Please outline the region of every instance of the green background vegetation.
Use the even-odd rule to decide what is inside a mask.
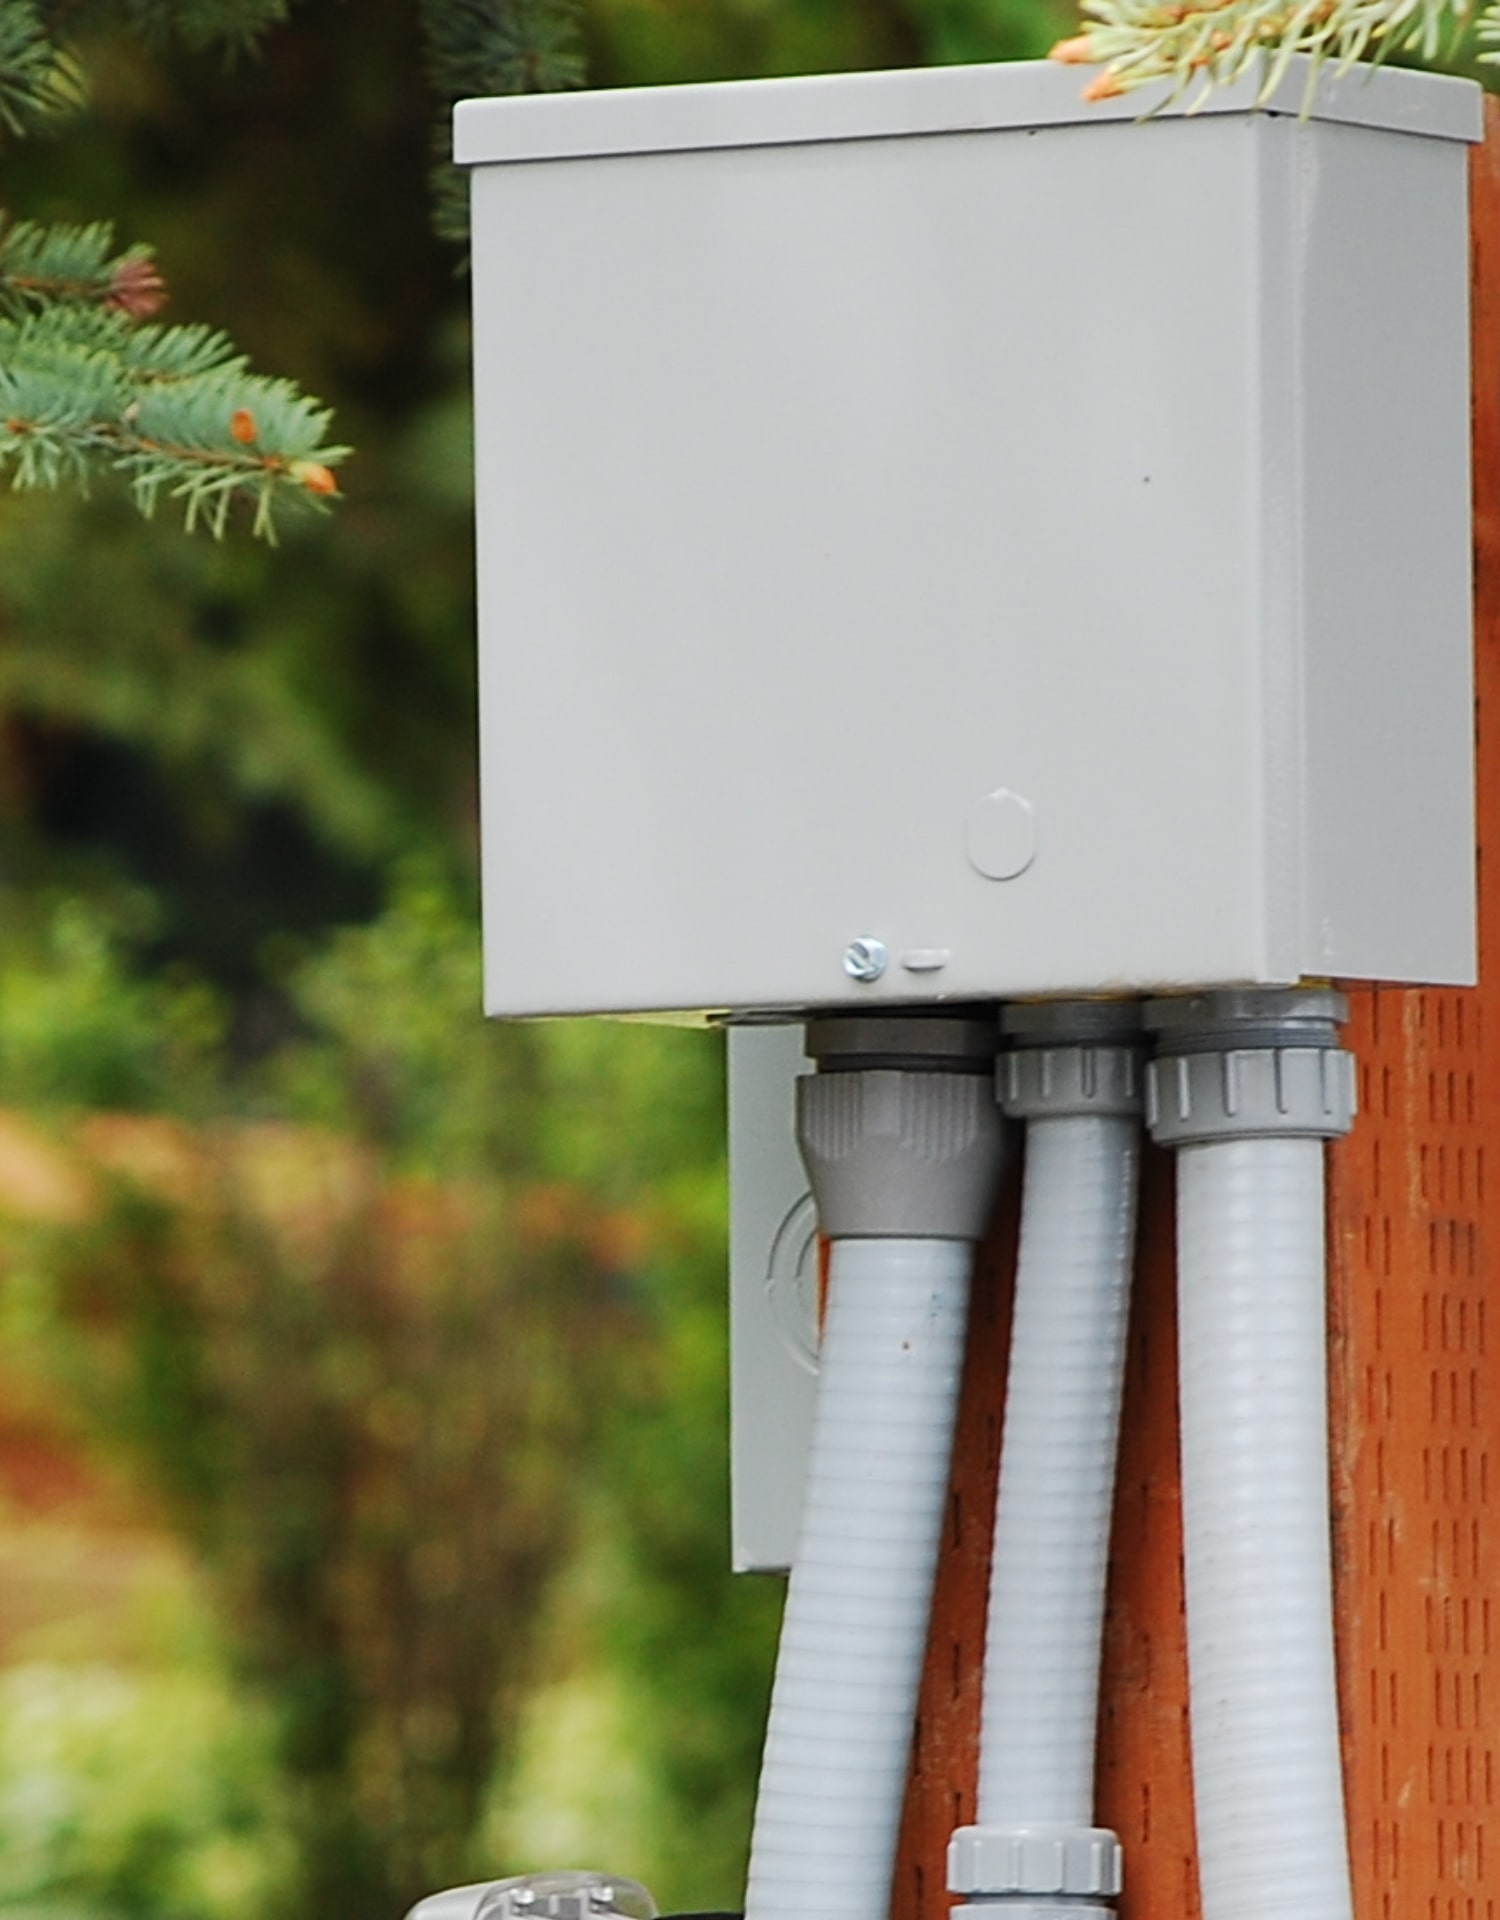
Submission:
[[[0,1917],[387,1920],[435,1886],[542,1865],[601,1863],[646,1879],[666,1906],[737,1905],[780,1591],[727,1573],[722,1066],[714,1036],[599,1024],[490,1030],[479,1021],[466,284],[431,220],[432,115],[413,0],[307,0],[252,58],[224,59],[95,28],[91,111],[54,138],[4,146],[4,202],[18,218],[115,221],[120,242],[151,241],[174,297],[169,316],[222,326],[258,365],[324,397],[356,451],[333,519],[287,528],[279,551],[141,522],[117,490],[0,499]],[[615,85],[1037,55],[1070,21],[1049,0],[593,0],[582,23],[591,85]]]

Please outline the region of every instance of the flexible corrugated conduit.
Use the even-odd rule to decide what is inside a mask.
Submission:
[[[925,1645],[935,1556],[948,1483],[956,1389],[961,1366],[971,1248],[960,1241],[850,1239],[834,1245],[802,1525],[784,1618],[756,1817],[746,1913],[781,1920],[883,1915],[888,1902],[917,1687]]]
[[[1093,1826],[1095,1747],[1102,1630],[1134,1232],[1141,1103],[1137,1008],[1093,1002],[1013,1008],[1004,1022],[1018,1046],[1000,1062],[1004,1111],[1027,1122],[1021,1228],[986,1631],[976,1823],[954,1834],[949,1886],[967,1901],[962,1912],[1020,1915],[1042,1899],[1053,1919],[1105,1912],[1095,1903],[1120,1891],[1119,1847],[1114,1835]]]
[[[1148,1012],[1162,1051],[1149,1070],[1148,1111],[1156,1140],[1178,1147],[1179,1364],[1190,1711],[1200,1879],[1205,1920],[1350,1920],[1352,1909],[1334,1665],[1325,1351],[1324,1140],[1347,1131],[1353,1117],[1353,1061],[1335,1044],[1344,1002],[1333,992],[1229,992],[1155,1003]]]
[[[746,1907],[747,1920],[883,1920],[887,1908],[950,1464],[972,1249],[989,1219],[1000,1159],[1001,1124],[990,1079],[997,1035],[993,1017],[970,1020],[914,1016],[814,1021],[807,1044],[821,1071],[799,1082],[799,1135],[823,1229],[834,1242],[801,1535],[788,1591],[755,1819]]]

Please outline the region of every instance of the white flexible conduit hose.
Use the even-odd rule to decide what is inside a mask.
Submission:
[[[1148,1112],[1156,1139],[1178,1148],[1179,1375],[1190,1712],[1200,1880],[1205,1920],[1350,1920],[1352,1904],[1342,1780],[1333,1631],[1325,1337],[1324,1141],[1348,1130],[1355,1110],[1352,1059],[1335,1045],[1345,1003],[1331,991],[1213,993],[1149,1009],[1162,1054],[1149,1069]]]
[[[1326,1394],[1323,1145],[1320,1139],[1268,1138],[1183,1147],[1178,1156],[1179,1335],[1184,1529],[1194,1787],[1202,1896],[1206,1920],[1347,1920],[1352,1911],[1341,1773],[1332,1622]]]
[[[798,1137],[832,1256],[804,1510],[785,1611],[751,1849],[745,1920],[884,1920],[888,1905],[949,1473],[972,1253],[991,1212],[1001,1153],[1001,1122],[992,1087],[997,1031],[993,1010],[987,1016],[833,1016],[809,1024],[807,1045],[820,1070],[798,1082]]]
[[[1131,1117],[1034,1118],[1027,1128],[1022,1218],[985,1648],[977,1822],[980,1827],[1091,1827],[1101,1639],[1134,1226],[1139,1126]]]
[[[1121,1852],[1117,1836],[1092,1824],[1102,1632],[1135,1222],[1142,1083],[1138,1005],[1095,1001],[1015,1006],[1004,1017],[1016,1047],[1002,1058],[999,1079],[1004,1112],[1027,1123],[1021,1223],[985,1641],[976,1821],[955,1831],[949,1850],[949,1888],[966,1903],[953,1912],[1018,1920],[1107,1920],[1106,1902],[1121,1890]]]
[[[926,1642],[936,1552],[946,1501],[972,1250],[966,1242],[928,1239],[849,1239],[834,1244],[801,1535],[787,1597],[756,1815],[747,1901],[750,1920],[883,1920],[888,1905],[915,1706]]]

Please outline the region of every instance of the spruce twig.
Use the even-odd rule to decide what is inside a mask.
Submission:
[[[584,76],[576,0],[421,0],[420,12],[427,43],[429,71],[434,89],[447,101],[473,95],[518,94],[564,90],[581,86]]]
[[[444,112],[434,138],[439,157],[433,180],[435,225],[445,238],[467,240],[467,181],[447,160],[450,135],[446,111],[460,98],[565,91],[584,85],[585,68],[580,31],[580,0],[420,0],[419,10],[426,45],[429,80]]]
[[[115,253],[111,228],[105,224],[43,227],[31,222],[7,223],[0,213],[0,315],[12,318],[59,303],[115,310],[137,319],[146,319],[159,310],[165,299],[165,288],[149,249],[138,247]]]
[[[338,489],[333,469],[348,450],[326,444],[331,415],[290,383],[254,374],[225,337],[206,328],[141,325],[116,303],[62,299],[16,317],[0,317],[0,468],[9,467],[13,485],[23,488],[87,485],[91,472],[102,468],[123,476],[141,510],[150,515],[164,497],[181,504],[188,529],[202,524],[221,537],[237,501],[250,504],[254,533],[274,540],[276,510],[290,501],[321,508]]]
[[[249,504],[254,532],[272,540],[278,507],[292,501],[322,507],[338,489],[333,469],[348,450],[326,444],[331,415],[289,383],[254,374],[225,337],[202,327],[156,323],[167,290],[149,248],[117,249],[108,224],[47,226],[0,217],[0,465],[18,488],[86,485],[96,470],[118,473],[148,516],[165,497],[181,504],[188,528],[201,524],[222,537],[237,501]],[[22,133],[67,102],[67,66],[49,38],[33,0],[0,0],[0,125]],[[203,27],[225,0],[173,0],[171,15],[184,33]],[[244,19],[270,18],[284,0],[261,0]]]
[[[1052,48],[1052,57],[1063,62],[1098,65],[1103,69],[1085,88],[1085,98],[1099,101],[1152,84],[1167,83],[1167,99],[1175,103],[1197,82],[1203,83],[1199,101],[1212,89],[1258,74],[1261,99],[1273,94],[1296,55],[1310,56],[1315,68],[1330,62],[1342,70],[1361,60],[1382,60],[1396,52],[1412,52],[1428,62],[1439,58],[1447,42],[1473,25],[1472,0],[1183,0],[1175,5],[1161,0],[1081,0],[1085,19],[1078,34]],[[1480,54],[1482,60],[1500,63],[1500,0],[1494,0],[1478,18],[1480,44],[1497,49]]]
[[[348,449],[327,444],[331,414],[289,382],[255,374],[226,338],[205,327],[164,325],[155,320],[168,294],[149,247],[117,249],[108,224],[44,226],[0,213],[0,465],[17,488],[83,485],[99,470],[119,475],[148,516],[165,498],[181,505],[188,529],[202,524],[221,537],[238,502],[248,506],[254,533],[274,540],[276,513],[286,503],[324,507],[339,488],[333,471]],[[0,131],[25,135],[79,102],[80,80],[58,37],[69,0],[0,0]],[[141,31],[242,48],[285,14],[289,0],[114,0]]]
[[[0,7],[0,130],[14,137],[48,129],[56,120],[80,106],[83,95],[81,76],[75,65],[62,54],[49,37],[33,0],[6,0]]]
[[[270,29],[289,17],[291,0],[27,0],[37,8],[49,37],[57,42],[102,19],[118,23],[144,41],[159,45],[175,40],[197,51],[219,46],[231,58],[252,50]]]

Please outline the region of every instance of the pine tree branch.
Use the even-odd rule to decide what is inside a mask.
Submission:
[[[125,478],[141,511],[151,514],[163,497],[182,503],[187,528],[202,524],[221,537],[237,502],[249,503],[254,533],[274,540],[276,510],[288,503],[321,507],[338,491],[333,469],[348,450],[325,444],[331,415],[289,383],[252,374],[223,337],[203,328],[136,327],[120,312],[59,307],[0,323],[0,467],[10,466],[14,486],[25,488],[87,483],[94,470],[110,470]]]
[[[250,506],[254,533],[274,540],[276,512],[287,502],[322,507],[339,490],[333,469],[348,450],[326,444],[331,415],[290,383],[255,375],[227,339],[207,328],[146,325],[165,302],[166,290],[149,248],[116,249],[108,225],[50,226],[10,221],[0,210],[0,465],[18,488],[84,484],[101,469],[122,476],[141,510],[150,515],[164,497],[181,503],[187,528],[202,524],[221,537],[238,502]],[[88,10],[92,0],[0,0],[0,129],[25,134],[74,100],[73,73],[55,44],[65,8]],[[287,12],[288,0],[109,0],[142,32],[175,34],[193,44],[247,45]]]
[[[426,46],[429,78],[444,112],[433,141],[440,157],[433,176],[435,224],[444,237],[465,242],[468,230],[467,182],[447,160],[450,139],[447,111],[459,98],[565,91],[584,85],[585,67],[581,41],[579,0],[419,0],[419,11]]]
[[[136,319],[150,318],[164,303],[166,291],[149,249],[137,246],[116,254],[109,225],[43,227],[31,222],[8,223],[0,212],[0,315],[13,318],[60,303],[114,310]]]
[[[1411,52],[1435,62],[1472,24],[1472,0],[1186,0],[1181,4],[1162,4],[1162,0],[1083,0],[1085,20],[1078,35],[1053,47],[1052,57],[1067,63],[1096,64],[1104,69],[1085,88],[1086,99],[1115,97],[1151,83],[1167,83],[1173,103],[1200,80],[1205,92],[1257,74],[1262,99],[1276,91],[1295,56],[1309,56],[1316,69],[1329,61],[1342,69],[1359,60],[1381,60],[1396,52]],[[1491,5],[1480,18],[1480,41],[1500,45],[1500,5]],[[1500,61],[1500,53],[1487,53],[1481,59]]]
[[[1493,0],[1479,13],[1476,24],[1476,40],[1481,49],[1477,57],[1481,64],[1493,66],[1500,65],[1500,0]]]
[[[266,32],[289,16],[291,0],[31,0],[53,39],[75,35],[82,29],[104,24],[119,25],[149,43],[158,45],[174,39],[199,50],[219,45],[232,56],[253,49]]]
[[[51,41],[33,0],[4,0],[0,7],[0,129],[16,137],[44,130],[82,104],[83,91],[80,72]]]
[[[579,33],[579,10],[573,0],[421,0],[420,13],[428,51],[429,74],[434,88],[447,103],[466,96],[519,94],[565,90],[581,86],[584,75]]]

